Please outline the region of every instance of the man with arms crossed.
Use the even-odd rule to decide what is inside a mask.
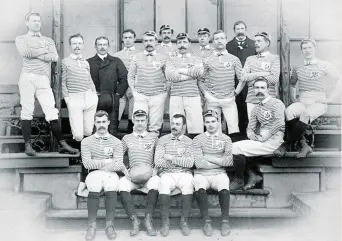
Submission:
[[[23,60],[22,69],[18,85],[19,87],[20,99],[20,103],[22,107],[20,118],[21,120],[22,131],[25,143],[25,153],[29,156],[34,156],[36,153],[31,144],[31,122],[33,117],[35,98],[36,97],[40,104],[45,115],[45,119],[50,125],[51,130],[58,142],[60,146],[59,152],[64,153],[70,153],[75,154],[80,152],[76,149],[72,148],[65,142],[58,118],[58,109],[55,108],[55,99],[50,85],[51,67],[50,62],[58,62],[58,54],[53,40],[47,37],[41,35],[40,31],[41,27],[41,16],[37,13],[28,13],[25,18],[28,30],[27,34],[16,37],[15,43],[19,53]]]
[[[230,193],[229,190],[229,179],[224,167],[233,166],[232,145],[231,139],[226,135],[221,133],[219,129],[220,127],[218,114],[212,110],[207,110],[204,115],[204,122],[207,131],[195,137],[193,143],[195,162],[196,169],[194,171],[194,177],[193,181],[195,190],[195,194],[201,213],[204,222],[203,231],[206,236],[211,236],[213,231],[211,224],[211,220],[208,214],[208,200],[206,190],[211,189],[218,191],[218,196],[222,214],[221,231],[221,236],[226,236],[230,233],[229,216]]]
[[[139,231],[139,227],[141,222],[134,211],[134,206],[132,196],[130,192],[137,189],[143,192],[147,193],[147,205],[144,223],[148,236],[155,236],[156,232],[153,227],[152,215],[156,205],[158,197],[158,191],[160,179],[154,170],[154,153],[158,138],[157,134],[153,132],[147,132],[147,113],[142,110],[138,110],[133,113],[134,132],[124,136],[122,140],[123,146],[123,153],[128,152],[129,164],[130,168],[129,170],[130,178],[122,177],[119,182],[119,189],[122,202],[124,207],[132,221],[132,229],[129,235],[133,236],[137,235]]]

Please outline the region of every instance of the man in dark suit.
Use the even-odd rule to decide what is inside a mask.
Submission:
[[[243,21],[236,21],[233,28],[236,36],[232,40],[227,43],[226,48],[229,53],[235,55],[240,59],[242,65],[243,67],[248,56],[256,55],[255,46],[254,41],[246,36],[247,26]],[[240,133],[246,137],[246,131],[248,123],[248,119],[246,102],[247,91],[248,89],[246,85],[243,90],[236,97],[236,103],[238,108],[239,124]],[[235,78],[235,87],[237,86],[238,82],[237,78]]]
[[[103,110],[109,113],[110,118],[110,122],[109,131],[112,135],[117,135],[118,124],[119,102],[120,98],[124,95],[128,87],[127,78],[127,70],[123,62],[118,58],[112,56],[108,54],[109,41],[107,37],[102,36],[95,39],[95,47],[97,54],[93,57],[88,59],[90,67],[90,73],[95,85],[99,98],[97,110]]]

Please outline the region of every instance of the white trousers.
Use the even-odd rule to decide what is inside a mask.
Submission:
[[[160,178],[159,176],[155,176],[151,177],[148,181],[143,184],[141,184],[133,183],[133,182],[129,180],[124,176],[125,177],[120,178],[119,185],[119,191],[123,191],[130,192],[133,190],[139,190],[145,193],[148,193],[149,190],[159,190]]]
[[[148,131],[158,133],[160,130],[163,122],[164,114],[164,110],[165,102],[167,97],[167,93],[163,93],[158,95],[151,96],[147,96],[136,92],[134,92],[134,112],[137,110],[143,110],[147,112],[148,116]]]
[[[257,104],[250,103],[246,103],[247,105],[247,109],[248,119],[252,118],[251,117],[251,114],[253,109]]]
[[[203,123],[201,100],[200,96],[193,97],[171,96],[170,99],[170,104],[169,109],[170,119],[176,114],[182,114],[186,116],[188,133],[194,134],[203,133],[203,128],[204,130]]]
[[[283,142],[284,133],[282,132],[277,132],[277,133],[267,140],[267,141],[263,142],[251,140],[246,140],[235,142],[233,143],[232,152],[233,155],[237,155],[241,154],[248,157],[255,156],[269,155],[273,154],[274,151],[279,148],[279,147]]]
[[[195,174],[193,180],[195,191],[197,191],[202,188],[205,190],[210,189],[212,189],[219,192],[220,191],[224,189],[229,190],[229,184],[230,182],[228,177],[226,173],[220,173],[222,174],[214,175],[207,175]]]
[[[188,173],[166,173],[161,176],[159,188],[159,194],[163,194],[170,195],[174,190],[178,188],[181,192],[183,196],[184,195],[193,194],[193,178],[192,174]]]
[[[69,120],[73,136],[76,141],[81,141],[84,136],[90,136],[92,133],[94,125],[94,116],[96,112],[97,107],[98,99],[97,93],[90,90],[89,91],[77,93],[69,93],[69,100],[67,104],[69,116]]]
[[[295,102],[286,108],[285,112],[285,116],[287,121],[297,118],[300,118],[300,121],[307,123],[316,119],[320,116],[326,113],[328,107],[327,104],[315,102],[313,103],[309,103]]]
[[[128,88],[125,94],[121,99],[120,97],[119,111],[119,115],[118,117],[119,121],[120,121],[124,112],[126,108],[127,102],[128,104],[128,119],[131,120],[132,120],[133,111],[133,107],[134,103],[133,94],[131,92],[130,88]]]
[[[118,191],[118,188],[119,178],[116,172],[109,172],[100,170],[96,170],[89,173],[86,178],[85,182],[89,192],[101,192],[103,189],[105,192],[110,191]]]
[[[223,99],[219,99],[215,97],[208,92],[205,92],[205,96],[207,103],[207,109],[209,110],[213,110],[217,112],[219,116],[219,122],[221,125],[221,112],[223,112],[225,118],[227,123],[229,135],[230,134],[239,132],[238,119],[238,113],[237,106],[235,101],[235,97],[227,98]]]
[[[20,75],[19,84],[18,82],[20,97],[20,103],[22,107],[21,114],[21,120],[31,120],[33,119],[35,96],[40,104],[45,115],[45,119],[49,122],[49,121],[58,119],[58,109],[55,108],[55,101],[53,93],[50,85],[50,81],[48,77],[44,75],[41,75],[29,73],[23,73]]]

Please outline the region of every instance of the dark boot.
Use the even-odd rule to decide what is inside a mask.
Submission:
[[[304,158],[308,156],[309,154],[313,152],[312,148],[307,144],[306,140],[303,135],[302,140],[300,140],[300,144],[301,148],[299,153],[297,155],[296,153],[296,158]]]
[[[255,185],[261,181],[262,181],[262,177],[255,172],[251,169],[249,169],[248,172],[248,180],[247,184],[242,188],[245,190],[247,190],[252,188],[256,186]]]
[[[86,233],[85,238],[86,241],[90,241],[94,240],[94,239],[96,235],[96,224],[94,221],[93,223],[89,225]]]
[[[181,219],[180,226],[182,233],[184,236],[188,236],[190,233],[190,229],[188,223],[188,217],[189,217],[192,204],[193,196],[194,195],[191,194],[187,195],[182,195],[182,214]]]
[[[305,133],[306,129],[307,131],[308,124],[300,121],[297,121],[297,122],[293,127],[291,134],[291,139],[293,139],[293,141],[301,141],[302,137]]]
[[[195,193],[195,196],[201,213],[202,219],[205,221],[210,220],[210,218],[208,214],[208,199],[206,190],[205,190],[202,188]]]
[[[106,223],[106,227],[105,231],[106,235],[109,240],[113,240],[117,237],[117,233],[115,232],[114,225],[112,221],[107,221]]]
[[[140,221],[134,212],[134,207],[131,193],[125,191],[121,191],[120,194],[121,200],[124,207],[126,211],[128,216],[132,221],[132,228],[130,232],[130,235],[133,236],[137,235],[139,233],[140,227]]]
[[[25,144],[25,154],[29,156],[35,156],[36,152],[35,151],[32,147],[31,142],[31,120],[21,120],[21,125],[22,133],[24,138]]]
[[[156,236],[156,232],[154,228],[153,227],[153,220],[152,215],[154,211],[156,204],[158,200],[158,191],[152,189],[151,191],[150,189],[147,195],[147,205],[145,218],[143,222],[148,236]]]
[[[64,139],[64,137],[59,123],[58,120],[51,120],[50,123],[51,130],[57,140],[58,141],[60,146],[59,153],[66,153],[75,154],[79,154],[79,150],[71,147],[68,145]]]
[[[232,190],[236,190],[243,187],[245,185],[244,180],[244,174],[246,166],[246,158],[242,155],[233,155],[233,164],[235,172],[235,176],[234,180],[230,183],[230,187],[229,188],[232,192]]]
[[[127,130],[127,134],[131,134],[133,131],[134,124],[133,124],[132,120],[128,119],[128,124],[126,132]]]
[[[284,141],[278,149],[273,152],[274,155],[278,157],[282,157],[286,154],[287,150],[291,147],[291,143],[287,141]]]
[[[160,198],[159,200],[160,204],[161,216],[162,226],[160,230],[161,235],[163,236],[167,236],[169,233],[170,226],[169,215],[170,199],[170,195],[163,194],[159,194]]]
[[[143,222],[144,224],[144,226],[146,230],[147,235],[150,236],[156,236],[157,234],[154,228],[153,227],[153,220],[151,214],[146,214],[146,215]]]
[[[132,228],[130,232],[130,236],[135,236],[139,233],[140,229],[140,226],[141,222],[139,218],[138,218],[136,214],[134,214],[131,216],[132,224]]]

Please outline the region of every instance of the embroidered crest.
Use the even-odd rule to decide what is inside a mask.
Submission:
[[[177,53],[175,52],[169,52],[169,56],[172,57],[176,57],[177,55]]]
[[[113,148],[111,147],[104,147],[104,155],[108,158],[112,158],[113,156]]]
[[[153,61],[152,64],[154,68],[159,69],[160,69],[162,65],[161,62],[157,61]]]
[[[144,146],[144,150],[148,151],[152,150],[152,143],[145,143]]]
[[[177,153],[180,157],[181,156],[185,153],[185,148],[184,147],[181,147],[177,148]]]
[[[315,79],[317,79],[319,76],[319,71],[311,71],[310,78]]]
[[[270,120],[272,118],[272,114],[271,111],[267,111],[269,110],[265,111],[264,112],[264,117],[266,120]]]
[[[216,140],[214,144],[214,148],[220,150],[224,148],[224,141],[218,140]]]
[[[188,63],[186,64],[187,68],[190,68],[194,66],[194,64],[192,63]]]
[[[232,62],[225,62],[223,63],[225,68],[231,68],[232,66]]]
[[[136,56],[135,55],[131,55],[130,58],[130,60],[135,60],[136,58]]]
[[[262,65],[262,69],[265,69],[263,70],[269,71],[271,68],[271,64],[268,62],[263,62]]]

